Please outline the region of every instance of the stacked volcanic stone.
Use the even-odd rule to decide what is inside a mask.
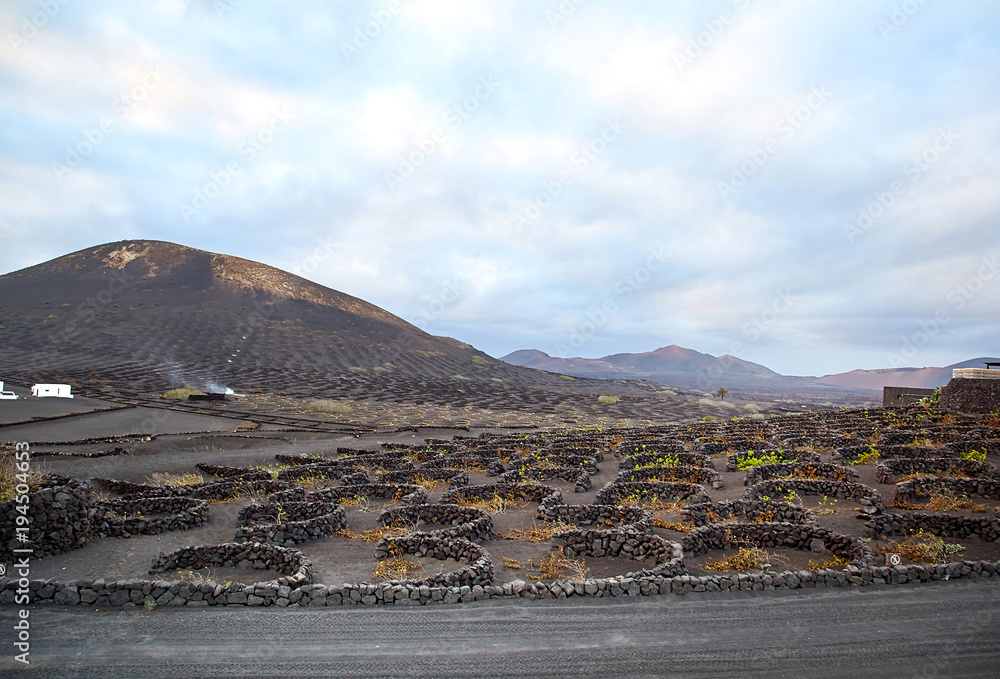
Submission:
[[[259,543],[224,543],[218,545],[185,547],[168,554],[160,554],[158,558],[153,560],[150,570],[151,574],[174,570],[191,569],[196,570],[210,566],[274,571],[283,575],[274,581],[279,585],[298,587],[311,581],[311,562],[300,550]]]
[[[360,469],[362,467],[351,460],[339,461],[341,460],[301,464],[280,470],[277,476],[278,480],[289,481],[304,478],[326,478],[339,479]]]
[[[384,473],[378,477],[378,483],[411,483],[416,479],[439,480],[447,480],[452,488],[462,487],[469,485],[469,476],[467,471],[452,468],[422,465],[415,470],[397,470]]]
[[[874,447],[867,445],[850,445],[836,448],[832,455],[832,459],[846,463],[855,463],[863,455],[867,455],[874,451],[878,453],[879,458],[932,458],[952,456],[957,457],[950,449],[924,446],[894,445],[881,445]]]
[[[101,537],[105,536],[127,538],[139,535],[154,535],[176,530],[184,530],[204,525],[209,517],[209,506],[206,500],[184,497],[168,497],[157,498],[141,497],[133,499],[119,499],[96,504],[99,511],[95,516],[94,532]],[[144,514],[169,514],[158,518],[145,518]]]
[[[747,498],[756,499],[781,497],[793,492],[811,495],[819,495],[854,500],[860,504],[862,512],[869,514],[882,512],[884,506],[882,495],[876,490],[863,484],[816,479],[777,479],[758,483],[749,487],[746,492]]]
[[[656,565],[633,573],[628,573],[626,577],[658,576],[672,577],[686,572],[683,562],[683,554],[681,545],[658,536],[641,531],[628,529],[612,530],[588,529],[573,529],[555,532],[552,539],[552,545],[562,548],[564,554],[568,557],[580,556],[603,557],[620,557],[638,561],[651,561]]]
[[[308,499],[315,501],[338,501],[343,498],[361,496],[361,497],[397,500],[405,504],[422,504],[427,502],[427,493],[423,487],[411,484],[370,483],[337,487],[310,493]]]
[[[675,458],[678,465],[715,469],[714,463],[709,456],[700,453],[673,452],[669,453],[647,453],[624,456],[619,460],[619,469],[632,469],[645,466],[662,464],[665,457]]]
[[[132,498],[141,497],[153,498],[166,497],[187,497],[208,500],[226,500],[248,491],[264,493],[270,493],[291,488],[291,483],[270,479],[266,472],[254,472],[247,477],[230,477],[222,481],[179,486],[154,486],[98,477],[95,481],[109,490]],[[259,478],[256,474],[263,474],[266,478]]]
[[[821,459],[819,454],[811,451],[791,450],[761,450],[757,451],[744,451],[731,454],[727,460],[727,471],[732,472],[738,471],[738,464],[750,456],[750,452],[754,452],[754,456],[758,458],[766,456],[773,457],[780,462],[789,463],[797,462],[810,463],[819,463]]]
[[[225,478],[241,478],[245,479],[254,478],[260,479],[271,478],[271,474],[267,470],[242,467],[235,467],[203,463],[199,463],[194,466],[202,471],[210,475]]]
[[[451,559],[468,565],[457,571],[446,573],[437,573],[418,579],[410,579],[403,581],[417,585],[440,586],[460,586],[489,585],[495,576],[491,556],[484,548],[464,538],[442,537],[428,533],[412,533],[408,536],[395,538],[382,538],[377,544],[375,551],[376,558],[383,559],[391,555],[414,554],[440,560]]]
[[[50,580],[33,580],[29,582],[31,602],[53,602],[60,605],[133,606],[145,604],[202,606],[217,605],[286,606],[293,603],[302,606],[452,604],[497,598],[551,599],[571,596],[598,597],[647,596],[661,594],[685,594],[693,592],[738,591],[884,585],[996,577],[1000,574],[1000,561],[961,561],[929,566],[916,565],[885,567],[851,565],[843,569],[727,574],[700,577],[680,574],[672,577],[659,575],[621,576],[549,583],[518,580],[498,586],[429,586],[410,583],[352,584],[333,586],[304,584],[296,587],[274,581],[246,585],[129,579],[116,581],[89,580],[61,583]],[[15,579],[0,581],[0,604],[13,604],[20,583]]]
[[[952,454],[956,455],[970,452],[974,450],[984,452],[987,454],[1000,454],[1000,438],[985,439],[980,437],[972,438],[951,442],[945,443],[941,449],[947,449]]]
[[[538,514],[539,519],[555,522],[559,521],[580,526],[586,526],[595,525],[604,527],[610,524],[618,524],[623,528],[628,528],[636,531],[648,533],[652,533],[652,514],[639,507],[630,507],[611,505],[567,505],[563,504],[540,508]]]
[[[528,502],[538,501],[544,507],[550,507],[563,504],[562,492],[557,487],[541,484],[488,484],[486,485],[474,485],[445,492],[440,499],[442,503],[457,503],[456,500],[460,498],[475,499],[487,499],[498,495]]]
[[[254,492],[268,494],[288,489],[293,486],[287,482],[267,478],[262,480],[254,479],[248,480],[244,479],[230,480],[194,487],[187,493],[188,497],[210,500],[226,500],[246,492]]]
[[[596,474],[600,471],[597,462],[604,458],[598,451],[595,456],[590,456],[575,454],[555,454],[544,456],[534,456],[509,461],[508,469],[513,470],[538,466],[556,466],[581,468],[590,474]]]
[[[332,460],[322,455],[312,455],[304,454],[296,455],[280,454],[275,454],[275,458],[278,462],[290,464],[298,466],[304,464],[331,462]]]
[[[1000,541],[1000,519],[993,517],[974,517],[932,512],[912,512],[901,514],[887,512],[870,518],[865,524],[866,535],[873,537],[903,535],[910,535],[919,530],[935,535],[959,538],[977,537],[986,541]]]
[[[881,461],[877,466],[877,479],[879,483],[888,484],[895,484],[897,477],[908,474],[944,472],[952,474],[956,471],[971,477],[995,480],[1000,479],[1000,473],[995,466],[989,463],[951,458],[899,458]]]
[[[802,550],[809,550],[822,554],[828,550],[835,555],[848,560],[857,565],[870,565],[875,561],[872,552],[859,538],[838,534],[812,524],[772,523],[727,523],[702,526],[686,534],[682,541],[684,552],[699,555],[714,550],[730,549],[749,544],[766,549],[780,547]]]
[[[753,467],[747,471],[744,482],[745,485],[752,485],[759,482],[774,479],[793,477],[797,475],[801,477],[814,477],[835,481],[857,483],[859,478],[859,473],[854,469],[840,465],[817,462],[799,463],[788,463],[766,464]]]
[[[894,503],[908,502],[920,497],[928,497],[935,493],[950,493],[967,496],[987,498],[993,500],[1000,500],[1000,481],[983,479],[946,478],[916,478],[897,484]]]
[[[700,444],[700,449],[704,454],[711,455],[722,453],[728,450],[736,452],[745,452],[751,450],[759,450],[763,446],[767,446],[769,442],[759,439],[735,439],[725,442],[704,442]]]
[[[715,489],[720,489],[724,487],[722,476],[713,469],[702,467],[677,466],[649,466],[636,469],[623,468],[619,473],[615,481],[620,483],[644,481],[650,479],[656,479],[674,482],[681,480],[688,483],[709,484]]]
[[[574,492],[585,492],[592,487],[591,474],[581,467],[523,467],[519,469],[508,471],[500,475],[497,483],[504,484],[514,484],[526,478],[541,481],[548,481],[554,479],[561,479],[575,483]]]
[[[453,527],[425,532],[436,537],[461,537],[477,543],[492,538],[494,525],[491,515],[483,510],[451,504],[436,503],[432,504],[410,505],[397,508],[391,508],[383,511],[379,518],[379,523],[384,526],[399,525],[413,525],[417,526],[429,524],[450,525]]]
[[[655,497],[667,501],[682,501],[687,500],[693,503],[707,502],[711,501],[704,487],[700,484],[673,482],[616,482],[608,485],[597,492],[594,499],[594,504],[620,504],[620,499],[634,495]]]
[[[363,470],[344,474],[341,478],[341,482],[343,486],[364,485],[371,482],[367,471]],[[398,472],[404,474],[407,472]]]
[[[96,511],[91,493],[92,487],[87,483],[66,477],[46,475],[39,484],[37,491],[28,493],[27,515],[21,514],[17,508],[26,506],[12,501],[0,503],[0,561],[8,563],[14,561],[14,549],[33,548],[35,558],[65,553],[83,547],[93,534]],[[17,534],[18,518],[27,516],[29,542],[22,544],[16,538]]]
[[[692,524],[697,527],[722,522],[753,522],[760,521],[784,523],[816,523],[816,516],[807,509],[784,502],[771,500],[753,500],[739,499],[725,502],[712,502],[689,505],[682,508],[680,512],[682,522]]]
[[[276,503],[272,500],[269,504],[263,505],[252,504],[240,510],[237,517],[242,524],[235,533],[235,540],[275,544],[288,547],[308,541],[330,536],[346,527],[347,523],[345,508],[333,503],[317,501],[289,501]]]

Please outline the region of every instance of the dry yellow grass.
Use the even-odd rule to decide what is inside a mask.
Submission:
[[[520,509],[527,506],[527,502],[516,498],[511,494],[503,495],[498,493],[489,498],[467,498],[458,494],[454,502],[460,506],[480,509],[492,514],[498,514],[511,509]]]
[[[414,527],[394,525],[365,530],[359,533],[347,528],[342,529],[333,534],[337,537],[368,542],[376,542],[385,537],[391,538],[396,537],[402,537],[414,531]]]
[[[692,524],[678,521],[668,521],[657,514],[653,519],[653,526],[661,528],[686,533],[693,531],[697,527]]]
[[[540,572],[536,575],[529,575],[529,578],[536,580],[559,579],[568,575],[574,579],[585,580],[590,571],[582,560],[569,560],[560,550],[552,550],[548,556],[537,561],[529,559],[528,566]]]
[[[540,526],[533,522],[531,529],[527,530],[515,528],[509,529],[506,533],[498,534],[496,538],[510,540],[527,540],[531,542],[544,542],[550,540],[557,531],[575,528],[575,526],[558,521],[551,523],[546,523]]]
[[[770,556],[767,551],[757,547],[744,546],[736,553],[719,560],[710,557],[704,564],[704,569],[718,571],[736,571],[743,572],[753,569],[763,568],[770,565]]]

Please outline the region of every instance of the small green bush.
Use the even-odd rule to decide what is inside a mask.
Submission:
[[[758,454],[754,451],[750,449],[742,459],[737,459],[736,467],[740,471],[746,471],[752,468],[767,464],[775,464],[787,462],[796,462],[799,458],[785,459],[780,453],[780,451],[774,451],[767,453],[763,453]]]
[[[190,395],[204,395],[206,392],[190,387],[184,386],[184,387],[172,389],[162,394],[163,398],[182,400],[187,400]]]
[[[305,411],[341,415],[350,414],[353,410],[352,406],[348,403],[330,400],[318,400],[305,407]]]
[[[614,395],[601,395],[597,398],[599,402],[607,404],[617,404],[620,400],[620,396]]]

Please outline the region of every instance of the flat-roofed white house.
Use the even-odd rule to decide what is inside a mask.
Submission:
[[[15,400],[19,397],[12,391],[4,391],[4,382],[0,380],[0,400]]]
[[[67,384],[36,384],[31,387],[31,395],[35,397],[50,397],[73,398],[71,391],[71,386]]]

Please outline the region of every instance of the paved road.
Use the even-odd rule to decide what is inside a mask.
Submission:
[[[41,607],[32,611],[32,666],[28,671],[16,671],[8,650],[0,661],[1,676],[108,677],[203,677],[366,676],[603,677],[683,676],[726,677],[987,677],[1000,675],[1000,581],[965,581],[889,588],[668,596],[637,600],[574,600],[539,602],[490,602],[452,607],[381,609],[219,609],[92,612]],[[15,608],[1,608],[3,649],[9,649]]]

